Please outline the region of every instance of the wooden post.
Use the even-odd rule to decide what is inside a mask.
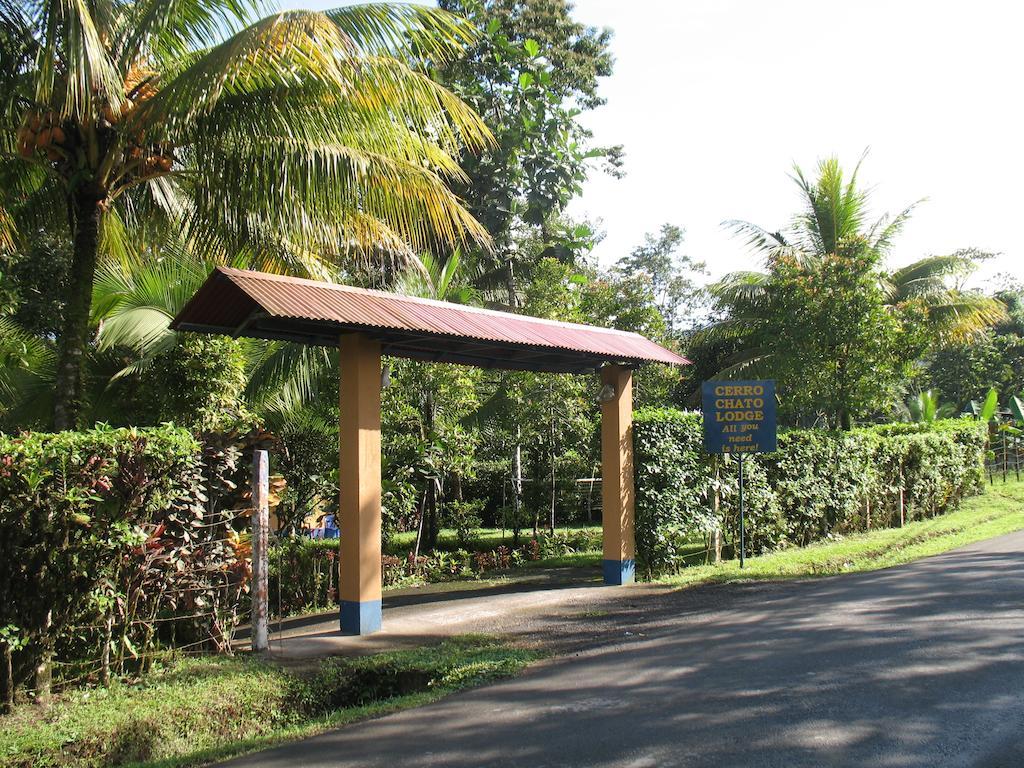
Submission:
[[[632,584],[635,577],[634,498],[632,413],[632,373],[630,369],[617,365],[608,365],[601,369],[602,384],[611,387],[611,395],[601,403],[603,565],[604,583],[608,585]]]
[[[269,489],[269,462],[267,450],[255,450],[254,455],[251,492],[252,502],[252,577],[251,594],[252,600],[251,645],[253,652],[264,652],[268,650],[268,605]]]

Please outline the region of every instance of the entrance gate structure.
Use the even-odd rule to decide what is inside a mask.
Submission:
[[[634,581],[634,500],[632,418],[632,370],[645,363],[687,365],[686,359],[635,333],[562,322],[253,271],[218,267],[171,323],[174,330],[252,337],[339,348],[340,365],[339,484],[340,571],[339,582],[341,630],[348,634],[368,634],[381,629],[381,465],[380,408],[382,355],[499,369],[581,374],[599,372],[601,383],[603,574],[606,585],[620,585]]]

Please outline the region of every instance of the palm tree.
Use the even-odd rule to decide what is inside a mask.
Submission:
[[[453,57],[472,36],[466,23],[442,11],[401,4],[355,6],[321,13],[293,11],[258,20],[258,0],[110,0],[106,2],[40,3],[0,0],[0,111],[0,168],[5,196],[0,207],[0,248],[20,223],[50,219],[56,210],[65,221],[73,255],[56,371],[53,424],[58,430],[74,427],[82,398],[82,366],[87,350],[93,279],[100,254],[122,250],[127,232],[143,221],[172,220],[196,249],[250,249],[310,265],[342,254],[400,258],[433,248],[488,238],[445,183],[463,177],[455,159],[463,148],[478,149],[491,140],[486,127],[467,105],[426,77],[425,68]]]

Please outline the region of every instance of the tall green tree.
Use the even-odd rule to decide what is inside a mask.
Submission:
[[[801,423],[823,419],[828,423],[849,428],[853,420],[891,404],[908,363],[919,358],[929,347],[978,333],[1006,315],[999,301],[949,285],[949,278],[971,268],[973,260],[966,254],[927,258],[895,271],[886,270],[885,259],[914,206],[895,216],[869,221],[869,194],[858,184],[859,163],[847,177],[836,158],[821,160],[813,180],[796,167],[794,175],[804,205],[787,230],[774,232],[746,222],[726,223],[744,237],[765,263],[766,272],[734,272],[709,288],[719,318],[691,339],[690,355],[721,377],[758,374],[779,379],[783,411]],[[709,365],[703,358],[724,352],[726,356]]]
[[[469,107],[426,75],[425,67],[451,60],[473,36],[471,27],[445,11],[401,4],[353,6],[322,13],[292,11],[260,19],[257,0],[126,0],[28,3],[0,0],[0,53],[6,66],[0,82],[0,144],[4,197],[0,212],[0,236],[13,242],[12,232],[60,212],[72,250],[56,374],[53,423],[59,430],[74,426],[81,408],[83,362],[87,349],[93,276],[101,252],[112,250],[135,221],[157,215],[173,218],[197,243],[217,242],[282,254],[284,264],[350,252],[403,254],[487,238],[445,182],[464,179],[456,161],[462,150],[477,151],[488,143],[489,132]]]
[[[657,235],[647,234],[643,244],[633,249],[630,254],[618,261],[617,265],[627,277],[642,277],[649,281],[659,310],[669,328],[696,324],[694,316],[702,299],[702,292],[694,278],[706,274],[706,265],[679,251],[684,241],[685,232],[677,226],[666,223],[661,228]]]
[[[547,251],[543,256],[556,256],[559,248],[573,233],[557,226],[557,220],[571,199],[579,194],[589,169],[598,164],[616,174],[621,163],[621,147],[595,147],[590,133],[578,120],[579,114],[603,103],[598,93],[599,79],[612,73],[611,32],[585,26],[572,19],[573,5],[565,0],[440,0],[439,6],[465,16],[481,32],[476,42],[440,73],[441,80],[476,109],[495,134],[496,145],[477,155],[464,155],[462,163],[469,180],[456,187],[494,240],[494,250],[471,252],[477,263],[479,286],[501,292],[502,303],[513,309],[522,302],[519,292],[529,283],[535,249],[522,247],[522,241],[539,229]]]

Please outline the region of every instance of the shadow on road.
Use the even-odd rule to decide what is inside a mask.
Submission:
[[[237,765],[268,767],[299,764],[314,766],[666,766],[1021,766],[1020,732],[1024,724],[1024,557],[1024,534],[1015,534],[893,570],[801,582],[732,584],[644,597],[599,616],[560,616],[566,635],[604,633],[602,644],[576,656],[539,665],[521,678],[242,760]]]

